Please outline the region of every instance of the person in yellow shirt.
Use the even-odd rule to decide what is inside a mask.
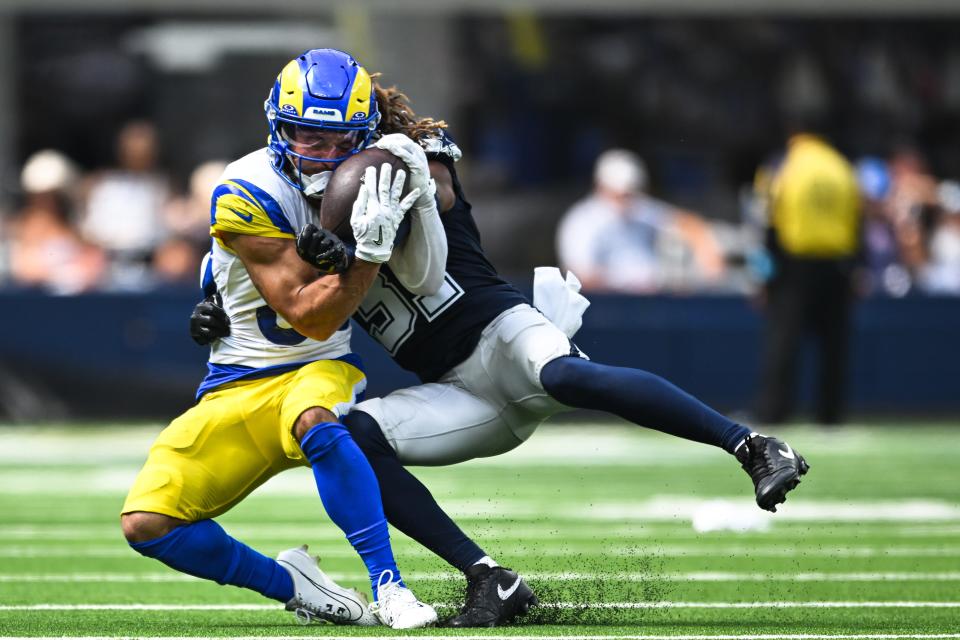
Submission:
[[[768,205],[769,224],[767,242],[773,268],[764,290],[767,314],[758,419],[769,424],[784,422],[792,412],[796,373],[802,342],[808,333],[815,338],[819,353],[819,367],[815,419],[822,424],[835,424],[841,421],[844,407],[850,307],[852,296],[851,272],[859,248],[860,226],[860,196],[854,170],[846,158],[821,137],[805,131],[789,137],[786,152],[778,166],[758,171],[758,186]]]

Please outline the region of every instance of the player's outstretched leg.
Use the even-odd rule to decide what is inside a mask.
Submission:
[[[610,412],[636,424],[687,439],[721,447],[738,458],[754,481],[758,506],[773,511],[777,503],[784,501],[788,492],[796,487],[808,467],[801,457],[778,459],[776,451],[781,446],[792,454],[792,450],[783,442],[763,436],[763,441],[752,441],[750,430],[724,416],[664,379],[643,370],[606,365],[571,356],[554,359],[543,367],[540,378],[545,391],[556,400],[572,407]],[[762,465],[773,465],[768,473],[763,472]]]
[[[299,417],[295,430],[301,448],[311,465],[322,502],[331,520],[341,528],[366,565],[376,601],[383,595],[388,597],[389,602],[372,604],[371,609],[384,623],[396,629],[416,628],[426,626],[437,621],[436,611],[428,605],[419,602],[403,582],[394,558],[376,477],[365,457],[344,426],[337,422],[319,422],[307,428],[304,423],[324,410],[309,410]]]
[[[146,512],[131,512],[122,517],[123,530],[132,548],[145,556],[156,559],[173,568],[189,575],[253,590],[269,598],[285,603],[287,610],[294,611],[302,621],[314,617],[340,624],[378,624],[377,619],[367,611],[367,600],[355,591],[341,587],[324,575],[313,560],[300,550],[283,551],[276,561],[263,555],[229,535],[212,519],[188,523],[159,514]],[[307,561],[294,557],[298,551]]]
[[[538,602],[532,591],[514,571],[497,566],[481,548],[463,532],[443,510],[426,487],[401,464],[375,419],[365,412],[354,410],[344,420],[352,436],[367,458],[379,482],[385,514],[392,525],[464,573],[467,580],[467,591],[465,604],[458,615],[446,624],[458,627],[492,627],[507,623],[515,616],[525,612]]]

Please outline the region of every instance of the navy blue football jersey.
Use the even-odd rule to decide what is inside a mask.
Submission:
[[[528,301],[524,295],[500,277],[483,252],[480,236],[451,159],[446,154],[428,152],[428,157],[442,162],[450,169],[456,198],[454,206],[440,216],[447,237],[448,253],[445,280],[439,292],[431,296],[417,296],[405,289],[386,265],[381,267],[380,274],[352,319],[382,344],[400,366],[414,373],[424,382],[435,381],[469,356],[478,344],[483,329],[495,318],[509,308]]]

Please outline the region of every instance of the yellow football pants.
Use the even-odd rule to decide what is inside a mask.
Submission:
[[[325,408],[340,418],[348,412],[365,385],[365,375],[351,364],[336,360],[323,360],[311,363],[291,372],[267,378],[229,383],[205,395],[199,403],[177,418],[158,436],[123,505],[122,513],[142,511],[162,514],[189,521],[213,518],[227,511],[273,475],[295,466],[307,464],[292,431],[297,419],[306,410],[317,407]]]

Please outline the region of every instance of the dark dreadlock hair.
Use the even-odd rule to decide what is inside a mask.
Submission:
[[[394,86],[385,88],[374,82],[374,88],[377,104],[381,114],[380,131],[385,134],[394,133],[402,133],[419,143],[424,138],[438,135],[440,130],[444,129],[448,126],[445,121],[426,117],[418,118],[410,106],[408,97]],[[373,73],[370,78],[377,79],[380,73]]]

